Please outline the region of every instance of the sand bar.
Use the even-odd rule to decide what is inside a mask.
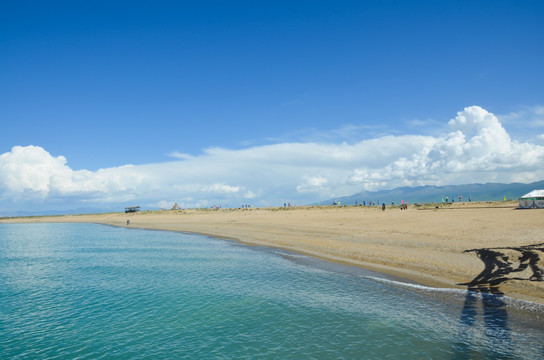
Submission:
[[[468,283],[485,269],[492,272],[498,269],[489,258],[487,268],[476,252],[464,252],[471,249],[489,249],[503,255],[496,264],[511,263],[511,268],[519,269],[520,264],[528,261],[519,262],[520,251],[499,248],[518,247],[544,243],[544,210],[518,210],[515,203],[473,203],[450,204],[446,206],[409,207],[406,211],[390,206],[384,212],[378,207],[312,207],[233,209],[205,209],[143,212],[130,214],[121,213],[43,217],[1,218],[0,222],[83,222],[127,226],[126,221],[130,220],[129,227],[178,231],[205,234],[216,237],[234,239],[247,244],[274,247],[338,262],[345,263],[409,279],[424,285],[439,287],[468,288],[462,283]],[[508,296],[544,304],[544,281],[529,280],[537,268],[544,269],[544,253],[537,249],[540,258],[522,271],[504,274],[498,288]]]

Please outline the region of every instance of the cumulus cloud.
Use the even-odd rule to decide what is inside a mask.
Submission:
[[[296,190],[300,193],[309,192],[316,192],[324,189],[324,185],[329,181],[325,178],[320,176],[313,176],[315,177],[310,177],[304,180],[304,183],[297,186]]]
[[[29,198],[40,199],[78,196],[88,200],[92,199],[109,201],[126,199],[135,194],[139,185],[145,181],[146,175],[137,171],[132,165],[106,169],[101,169],[95,172],[84,170],[75,171],[66,165],[67,161],[64,156],[53,156],[40,146],[14,146],[10,152],[0,155],[0,198],[24,199]]]
[[[66,158],[62,156],[57,157],[53,157],[42,148],[34,146],[23,147],[19,146],[15,146],[10,153],[0,154],[0,182],[3,188],[13,194],[20,193],[32,193],[38,197],[46,197],[50,191],[52,187],[64,188],[67,183],[65,179],[70,178],[72,172],[70,168],[66,166]]]
[[[7,153],[0,155],[0,199],[15,201],[38,199],[45,201],[56,199],[75,199],[86,202],[112,202],[137,201],[142,205],[177,203],[185,207],[224,204],[235,206],[251,201],[255,205],[277,205],[287,201],[294,203],[307,203],[366,190],[374,190],[402,186],[455,184],[479,182],[528,182],[544,179],[544,146],[533,143],[513,140],[495,115],[476,105],[464,109],[448,122],[450,130],[441,136],[402,135],[398,136],[385,136],[348,143],[281,143],[238,150],[219,148],[204,149],[202,155],[192,156],[180,153],[171,153],[176,160],[168,162],[134,166],[130,165],[93,171],[70,169],[64,156],[54,156],[39,146],[15,146]]]
[[[373,187],[390,185],[443,184],[495,181],[503,182],[518,181],[526,182],[542,179],[544,174],[538,165],[544,160],[544,147],[538,145],[513,141],[495,116],[478,106],[471,106],[458,113],[456,117],[448,122],[451,132],[442,137],[434,138],[423,138],[418,141],[420,149],[400,157],[381,168],[357,168],[351,178],[351,181],[369,184]],[[407,140],[405,136],[395,138],[401,143]]]

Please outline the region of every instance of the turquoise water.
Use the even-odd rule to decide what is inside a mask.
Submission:
[[[197,235],[121,228],[92,224],[0,224],[0,359],[159,359],[163,358],[222,359],[544,359],[544,312],[541,306],[500,297],[489,297],[457,290],[438,290],[398,282],[358,269],[331,264],[302,256],[274,250],[243,246],[234,242]]]

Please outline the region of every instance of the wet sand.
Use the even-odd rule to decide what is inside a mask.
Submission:
[[[437,210],[434,205],[417,207],[411,206],[406,210],[389,206],[384,212],[378,207],[310,207],[235,209],[205,209],[143,212],[129,214],[121,213],[43,217],[31,217],[0,219],[0,222],[85,222],[124,226],[130,219],[130,227],[198,233],[216,237],[234,239],[246,244],[274,247],[406,278],[421,284],[436,287],[463,288],[485,269],[489,272],[496,272],[500,266],[510,262],[510,269],[520,268],[520,251],[499,248],[517,247],[544,243],[544,210],[517,210],[517,203],[473,203],[442,204]],[[544,253],[540,250],[532,252],[541,257],[532,266],[501,275],[498,289],[511,297],[544,304],[544,281],[535,281],[534,270],[539,268],[544,271]],[[471,249],[490,249],[484,254],[501,253],[497,258],[481,258],[482,252],[464,252]]]

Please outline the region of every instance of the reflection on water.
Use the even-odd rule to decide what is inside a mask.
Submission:
[[[471,330],[476,327],[480,316],[483,318],[484,330],[483,334],[487,339],[487,343],[494,344],[498,347],[489,349],[489,358],[512,358],[499,355],[510,352],[504,351],[512,348],[506,305],[503,294],[495,294],[487,292],[484,288],[476,289],[472,289],[467,292],[463,309],[461,314],[460,321],[459,340],[455,345],[456,352],[454,358],[471,359],[476,358],[470,345],[475,341],[476,332]]]

